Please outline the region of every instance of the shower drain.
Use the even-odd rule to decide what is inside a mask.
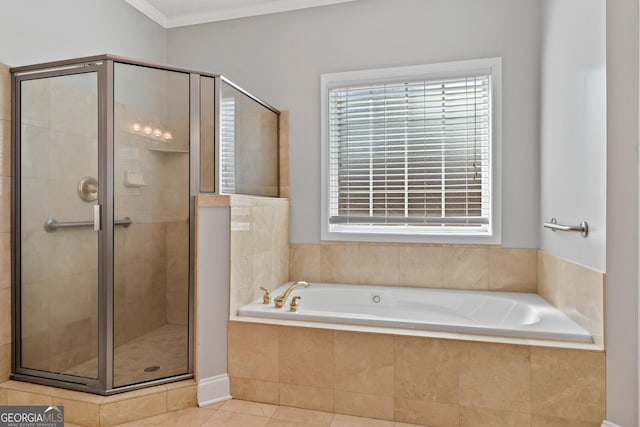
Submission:
[[[151,366],[144,368],[144,371],[147,372],[155,372],[159,370],[160,370],[160,366],[156,366]]]

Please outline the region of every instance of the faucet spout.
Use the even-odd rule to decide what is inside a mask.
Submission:
[[[278,308],[282,308],[285,304],[286,301],[290,294],[295,288],[299,287],[303,287],[307,288],[311,285],[304,281],[297,281],[292,284],[279,296],[274,299],[275,307]]]

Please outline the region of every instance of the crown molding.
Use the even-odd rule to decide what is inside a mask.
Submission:
[[[357,0],[274,0],[266,4],[260,4],[248,5],[237,7],[229,7],[212,10],[205,10],[200,12],[167,16],[149,3],[147,0],[124,0],[129,4],[151,19],[165,28],[172,28],[247,17],[283,12],[300,9],[316,7],[355,1]]]
[[[161,12],[156,8],[150,4],[145,0],[125,0],[126,4],[127,3],[163,27],[167,29],[167,23],[168,19],[166,15]]]

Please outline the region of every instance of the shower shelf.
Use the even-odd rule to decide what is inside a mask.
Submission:
[[[169,153],[189,153],[189,151],[187,150],[178,149],[160,148],[150,147],[146,149],[150,151]]]

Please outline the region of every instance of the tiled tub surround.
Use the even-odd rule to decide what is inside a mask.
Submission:
[[[534,249],[513,249],[496,246],[342,242],[326,241],[319,244],[290,244],[289,281],[301,280],[340,283],[435,288],[539,293],[544,298],[561,310],[577,323],[589,331],[600,348],[604,347],[603,329],[604,285],[604,274]]]
[[[289,252],[289,200],[284,198],[273,198],[233,195],[229,195],[231,225],[230,248],[230,313],[236,314],[238,308],[247,304],[262,294],[259,287],[274,289],[286,282],[288,278]]]
[[[439,427],[458,426],[483,426],[518,427],[567,426],[598,427],[605,416],[605,352],[430,338],[248,323],[231,321],[228,330],[228,369],[233,397],[240,399]]]
[[[594,342],[604,347],[605,343],[604,332],[604,310],[605,274],[554,256],[539,250],[537,259],[538,267],[538,292],[541,296],[561,310],[577,323],[589,331],[594,338]]]
[[[0,64],[0,382],[7,380],[11,372],[11,282],[11,178],[12,174],[11,165],[11,78],[8,66]]]
[[[477,290],[493,290],[519,292],[536,292],[536,249],[505,249],[498,246],[376,243],[365,243],[324,241],[320,244],[292,244],[290,248],[290,280],[300,280],[340,283]]]

